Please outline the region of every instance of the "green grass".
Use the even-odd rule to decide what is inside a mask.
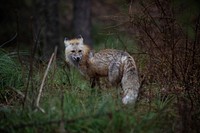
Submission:
[[[54,132],[58,131],[60,126],[60,122],[59,122],[62,118],[62,106],[61,108],[62,95],[64,96],[63,105],[65,126],[65,130],[69,132],[117,132],[159,132],[163,131],[167,132],[171,132],[172,130],[173,119],[171,119],[173,115],[174,110],[168,109],[172,106],[173,100],[162,101],[158,95],[155,99],[150,105],[144,100],[140,101],[135,108],[133,105],[127,106],[122,105],[121,98],[117,98],[117,91],[113,88],[106,90],[101,90],[100,94],[96,93],[92,93],[91,89],[87,81],[83,81],[79,74],[73,71],[69,73],[73,75],[71,78],[71,87],[67,82],[64,86],[62,80],[58,75],[62,76],[63,75],[61,68],[57,68],[56,75],[57,79],[50,83],[49,81],[51,77],[48,78],[46,83],[50,84],[45,86],[42,97],[40,102],[40,106],[45,110],[45,114],[39,111],[35,111],[30,108],[23,109],[20,107],[1,107],[1,115],[0,130],[7,132],[50,132]],[[152,108],[150,109],[147,112],[147,108]]]
[[[0,63],[1,61],[0,66],[0,91],[6,87],[12,87],[21,88],[19,87],[23,84],[22,79],[21,69],[19,64],[14,61],[14,59],[12,59],[9,55],[9,53],[7,53],[4,51],[0,49]]]
[[[40,69],[34,67],[33,73],[31,82],[29,86],[27,95],[30,99],[31,102],[27,102],[23,109],[22,104],[23,100],[20,95],[10,92],[11,97],[7,97],[7,103],[5,103],[4,99],[1,99],[0,114],[0,132],[6,132],[13,133],[17,132],[22,133],[53,132],[59,132],[63,127],[65,131],[74,133],[81,132],[100,133],[104,132],[125,133],[148,133],[173,132],[178,119],[176,109],[173,105],[176,101],[174,96],[161,97],[158,86],[151,85],[150,89],[155,89],[155,95],[152,99],[142,98],[134,105],[122,105],[121,98],[118,93],[120,88],[104,88],[100,91],[98,87],[92,89],[88,80],[83,77],[78,71],[72,68],[70,71],[64,66],[63,62],[58,62],[57,67],[52,64],[43,88],[42,95],[40,102],[40,107],[44,109],[45,113],[35,109],[34,102],[36,99],[38,92],[45,70],[47,66],[39,67]],[[5,76],[0,75],[1,77],[5,77],[1,86],[1,96],[5,96],[4,90],[6,90],[5,86],[12,86],[24,93],[27,83],[28,69],[24,72],[24,76],[22,78],[20,64],[14,61],[5,51],[0,57],[5,62],[1,62],[1,73],[3,72]],[[111,44],[116,39],[111,37],[108,41]],[[108,47],[116,48],[112,45]],[[16,97],[14,101],[12,97]],[[64,127],[61,126],[64,122]]]
[[[164,106],[161,106],[154,103],[150,105],[144,102],[138,104],[137,109],[132,106],[125,106],[120,103],[120,101],[110,96],[92,94],[86,90],[79,90],[72,88],[72,90],[64,90],[64,109],[65,130],[69,132],[134,132],[171,132],[173,123],[174,123],[172,114],[173,110],[169,109],[171,102]],[[41,103],[41,107],[45,109],[46,113],[42,113],[39,111],[35,112],[31,110],[27,110],[23,111],[18,107],[10,109],[1,110],[3,118],[1,120],[0,127],[3,131],[12,132],[53,132],[59,129],[59,123],[57,121],[61,120],[62,111],[61,110],[61,93],[58,89],[56,94],[54,89],[45,93],[46,97],[44,97]],[[155,109],[146,110],[150,106]],[[56,121],[50,124],[48,123],[51,121]],[[54,92],[52,95],[51,91]],[[156,103],[157,101],[161,99],[157,99]]]

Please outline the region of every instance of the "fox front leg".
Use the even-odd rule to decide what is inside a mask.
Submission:
[[[101,88],[100,83],[100,79],[98,78],[93,78],[95,77],[91,78],[90,77],[91,88],[94,88],[97,84],[99,88]]]

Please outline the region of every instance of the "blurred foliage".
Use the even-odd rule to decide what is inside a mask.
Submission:
[[[185,31],[185,33],[189,35],[190,37],[194,39],[195,37],[194,22],[196,18],[200,15],[200,1],[196,0],[173,0],[171,3],[172,6],[176,12],[176,14],[175,14],[178,21],[182,26]]]

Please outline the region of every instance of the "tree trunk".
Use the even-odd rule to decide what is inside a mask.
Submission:
[[[84,39],[84,42],[90,46],[92,46],[91,29],[91,1],[89,0],[74,0],[74,10],[73,27],[74,35],[77,36],[81,35]]]
[[[45,41],[43,49],[43,53],[42,60],[44,61],[48,61],[51,56],[52,52],[53,53],[56,46],[58,47],[58,53],[59,55],[60,47],[60,32],[59,19],[58,8],[59,0],[45,0],[45,36]]]
[[[37,48],[39,56],[41,56],[40,59],[42,61],[48,61],[54,51],[54,50],[57,45],[58,49],[58,52],[57,52],[59,55],[60,47],[60,28],[59,19],[58,8],[59,0],[35,0],[34,3],[34,27],[33,31],[34,35],[34,40],[38,39],[41,40],[42,38],[42,41],[38,41],[38,43],[39,43]],[[41,48],[41,43],[44,46],[42,47]]]

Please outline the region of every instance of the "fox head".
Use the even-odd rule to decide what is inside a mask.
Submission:
[[[77,65],[82,61],[83,57],[83,56],[87,55],[88,51],[89,53],[89,49],[83,42],[83,38],[81,37],[79,38],[72,39],[68,40],[67,38],[64,39],[65,49],[65,55],[66,61],[75,66],[79,66]]]

